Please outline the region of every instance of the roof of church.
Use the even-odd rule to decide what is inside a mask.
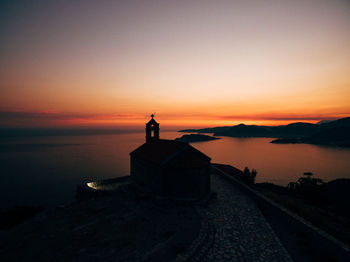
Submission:
[[[173,140],[158,139],[160,140],[153,140],[149,142],[145,143],[130,153],[130,155],[138,157],[146,161],[158,164],[164,165],[168,163],[172,166],[181,167],[194,167],[206,165],[210,162],[210,158],[187,143],[182,142]]]
[[[150,118],[152,119],[145,125],[153,125],[151,124],[155,125],[158,125],[158,123],[156,122],[154,118]]]
[[[205,166],[209,164],[210,158],[208,159],[202,157],[196,154],[187,154],[187,155],[183,157],[175,158],[169,164],[170,167],[183,168],[193,168]]]

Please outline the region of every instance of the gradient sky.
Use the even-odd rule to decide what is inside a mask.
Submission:
[[[240,123],[277,124],[299,121],[315,122],[324,119],[334,119],[350,115],[350,1],[330,0],[276,0],[208,1],[202,0],[129,1],[1,1],[0,9],[0,126],[35,127],[68,126],[133,126],[143,124],[152,112],[157,112],[157,118],[163,126],[205,126],[228,125]]]

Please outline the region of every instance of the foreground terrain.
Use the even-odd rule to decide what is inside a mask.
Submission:
[[[153,198],[134,190],[132,186],[123,186],[107,194],[103,194],[97,197],[78,201],[66,206],[44,212],[23,224],[0,233],[0,255],[3,261],[141,261],[292,261],[260,211],[252,200],[232,185],[227,183],[216,175],[212,175],[212,190],[217,193],[217,197],[206,202],[187,204]]]

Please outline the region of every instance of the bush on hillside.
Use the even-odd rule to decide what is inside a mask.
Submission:
[[[309,172],[305,172],[303,177],[299,178],[296,182],[290,182],[287,187],[292,191],[302,196],[306,201],[311,202],[315,204],[319,204],[322,202],[321,197],[321,186],[323,183],[322,179],[312,177],[313,173]]]
[[[245,184],[250,185],[254,185],[255,183],[255,179],[257,175],[257,171],[254,169],[253,168],[251,172],[248,167],[244,167],[246,168],[244,169],[242,179]]]

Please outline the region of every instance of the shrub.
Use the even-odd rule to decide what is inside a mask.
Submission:
[[[254,169],[253,168],[251,172],[248,167],[244,167],[246,168],[244,169],[242,179],[245,184],[250,185],[254,185],[255,183],[255,179],[257,175],[257,171]]]
[[[296,182],[291,182],[288,184],[288,188],[298,194],[299,194],[307,201],[315,203],[319,203],[321,200],[320,196],[321,188],[322,187],[320,187],[323,183],[322,179],[312,177],[313,173],[309,172],[305,172],[303,177],[299,178]]]

